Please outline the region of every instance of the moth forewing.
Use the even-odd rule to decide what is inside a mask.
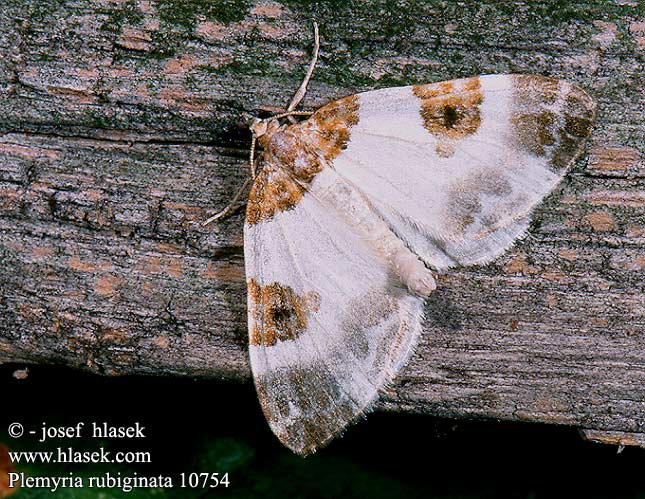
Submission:
[[[383,89],[352,95],[323,106],[313,114],[294,110],[304,95],[315,64],[318,42],[315,26],[315,54],[304,81],[285,112],[267,120],[255,120],[252,125],[251,169],[253,184],[248,198],[244,236],[251,366],[260,403],[272,429],[284,445],[303,456],[318,450],[368,409],[379,393],[403,369],[420,335],[424,299],[436,288],[432,273],[460,265],[486,264],[512,245],[528,229],[532,211],[559,182],[583,148],[595,116],[595,103],[581,88],[558,79],[523,75],[492,75],[421,85]],[[263,169],[257,174],[253,151],[256,141],[263,151]],[[312,114],[297,124],[293,116]],[[293,122],[289,125],[280,124],[285,117]]]

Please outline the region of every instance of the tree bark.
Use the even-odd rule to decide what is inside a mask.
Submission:
[[[516,72],[557,76],[582,86],[599,101],[598,123],[586,153],[554,194],[536,212],[529,236],[487,267],[455,270],[439,276],[437,290],[427,302],[425,330],[414,356],[378,405],[382,408],[456,417],[479,417],[559,423],[585,428],[594,440],[641,443],[643,438],[615,437],[645,431],[645,341],[643,288],[645,213],[645,124],[645,4],[632,0],[553,2],[331,2],[264,1],[182,2],[175,0],[2,0],[0,15],[0,280],[0,362],[60,363],[110,375],[137,373],[249,378],[242,240],[243,211],[205,228],[199,223],[226,205],[247,174],[248,137],[243,112],[254,115],[270,107],[285,107],[304,73],[312,42],[311,18],[321,25],[322,54],[303,107],[313,109],[345,95],[376,88],[430,82],[480,74]]]

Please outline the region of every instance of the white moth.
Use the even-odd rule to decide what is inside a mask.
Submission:
[[[318,45],[306,79],[285,113],[265,120],[256,120],[251,128],[263,152],[263,169],[256,175],[252,160],[253,184],[248,200],[244,233],[251,366],[260,402],[270,426],[282,443],[303,456],[326,444],[367,409],[408,360],[422,330],[424,299],[436,288],[433,274],[453,267],[486,264],[508,249],[528,228],[531,212],[556,185],[581,151],[591,129],[595,111],[594,102],[581,88],[555,78],[519,75],[493,75],[422,85],[383,89],[353,95],[328,104],[303,121],[281,124],[280,119],[301,113],[293,111],[304,94],[317,54]]]

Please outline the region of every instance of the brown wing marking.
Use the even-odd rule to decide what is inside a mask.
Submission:
[[[424,128],[438,140],[435,150],[440,157],[451,157],[455,151],[455,144],[464,138],[476,133],[481,123],[480,108],[484,96],[478,76],[469,79],[448,81],[435,84],[416,85],[412,87],[413,94],[421,100],[420,114],[423,120]]]

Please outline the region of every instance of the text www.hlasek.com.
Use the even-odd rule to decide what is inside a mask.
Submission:
[[[151,463],[151,453],[146,451],[126,452],[121,451],[113,453],[102,448],[97,451],[75,451],[72,447],[64,448],[59,447],[54,451],[21,451],[9,452],[10,459],[14,464],[23,463],[27,464],[30,463]]]

